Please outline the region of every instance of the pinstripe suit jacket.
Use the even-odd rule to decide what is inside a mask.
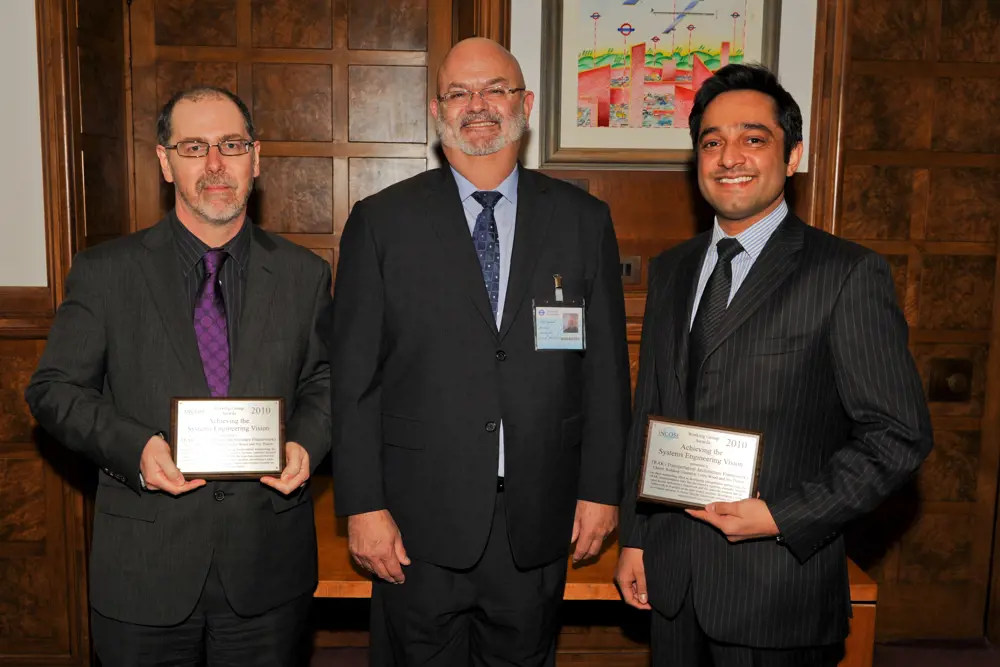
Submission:
[[[789,214],[776,230],[733,299],[701,368],[688,368],[689,323],[698,274],[712,233],[708,232],[660,255],[651,264],[632,427],[628,443],[620,532],[622,546],[642,548],[651,606],[669,617],[677,613],[689,588],[699,621],[708,635],[718,641],[762,648],[824,645],[840,641],[847,635],[850,602],[843,531],[849,521],[871,510],[912,475],[932,447],[931,427],[921,382],[907,346],[908,329],[897,302],[887,263],[874,252],[815,229]],[[759,487],[785,542],[770,539],[731,544],[712,527],[673,509],[636,502],[638,475],[644,446],[646,417],[651,414],[762,432],[764,452]],[[699,374],[694,414],[688,414],[686,390],[688,373]]]
[[[25,394],[38,423],[69,448],[85,455],[101,468],[97,488],[90,569],[90,602],[101,615],[143,625],[171,625],[182,621],[195,606],[214,557],[231,606],[240,614],[255,615],[314,589],[317,581],[316,535],[309,488],[285,496],[255,481],[217,481],[178,497],[142,490],[138,478],[141,453],[153,433],[169,430],[171,397],[209,397],[169,219],[153,227],[78,253],[67,281],[67,295],[57,313],[43,356]],[[308,450],[313,471],[328,452],[330,437],[328,355],[320,325],[329,318],[331,277],[330,266],[309,251],[254,226],[238,339],[231,371],[229,396],[282,396],[285,401],[287,438]]]

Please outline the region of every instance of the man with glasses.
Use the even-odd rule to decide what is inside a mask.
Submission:
[[[298,664],[311,597],[317,583],[316,537],[307,480],[329,449],[330,372],[324,331],[330,310],[331,273],[328,265],[312,253],[254,226],[246,214],[247,201],[259,169],[259,146],[247,106],[230,91],[201,87],[176,94],[159,116],[157,153],[164,178],[175,186],[175,208],[154,227],[89,249],[77,255],[43,356],[25,395],[37,421],[66,446],[87,456],[99,467],[90,572],[91,628],[96,650],[105,667],[191,664],[280,666]],[[216,398],[281,397],[284,401],[286,464],[280,476],[248,481],[206,481],[185,476],[173,462],[169,435],[172,397]]]
[[[430,107],[448,164],[397,184],[355,204],[342,238],[331,346],[334,489],[337,514],[348,517],[349,547],[356,562],[374,575],[372,664],[419,665],[553,665],[557,611],[564,589],[568,555],[578,562],[596,556],[616,524],[630,396],[624,308],[618,248],[608,206],[580,189],[519,166],[518,153],[534,100],[514,57],[497,43],[479,38],[458,43],[443,61]],[[576,332],[563,332],[563,314],[576,316]]]

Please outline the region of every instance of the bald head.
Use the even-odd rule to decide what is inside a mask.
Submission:
[[[453,46],[446,56],[438,71],[437,81],[439,93],[443,93],[450,88],[477,89],[483,85],[495,83],[504,83],[515,88],[524,86],[524,78],[518,62],[508,50],[498,43],[486,38],[474,37],[462,40]]]

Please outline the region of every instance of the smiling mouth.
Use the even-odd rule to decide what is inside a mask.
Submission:
[[[490,121],[487,120],[483,121],[476,121],[464,124],[462,129],[483,129],[499,125],[494,121]]]
[[[736,185],[746,183],[748,183],[753,180],[754,176],[739,176],[737,177],[725,177],[717,178],[716,181],[722,184],[727,185]]]

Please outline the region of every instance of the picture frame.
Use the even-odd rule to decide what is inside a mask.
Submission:
[[[686,117],[701,82],[728,62],[758,62],[777,71],[781,0],[549,0],[542,3],[541,109],[539,169],[687,169],[694,157]],[[610,44],[611,34],[619,34],[620,45]],[[641,86],[632,85],[640,72],[644,78]],[[644,64],[631,66],[641,56]]]

